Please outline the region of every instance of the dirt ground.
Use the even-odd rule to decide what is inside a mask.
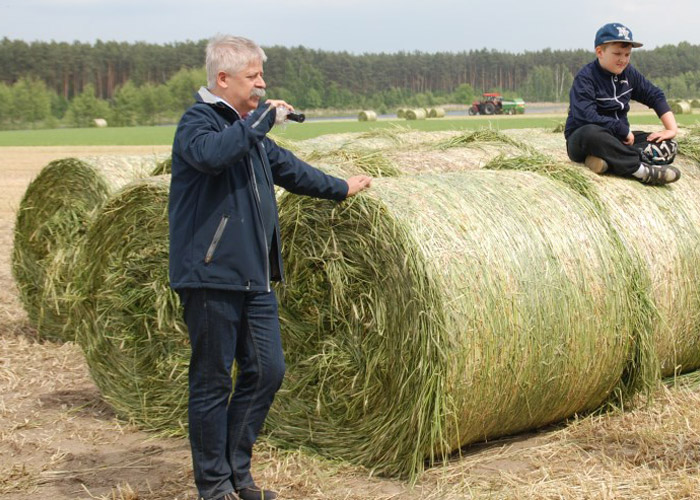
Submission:
[[[0,416],[0,497],[7,500],[44,499],[130,499],[177,500],[196,499],[187,440],[182,438],[165,438],[148,434],[117,420],[109,406],[102,402],[77,344],[42,342],[28,324],[9,269],[15,211],[28,183],[50,160],[72,156],[107,154],[142,154],[167,152],[167,147],[153,147],[92,147],[0,148]],[[256,448],[253,471],[258,482],[281,492],[281,499],[504,499],[635,499],[639,498],[700,499],[700,394],[697,389],[680,387],[672,389],[660,388],[653,403],[632,411],[610,413],[573,420],[566,425],[469,448],[451,462],[425,472],[415,484],[372,476],[366,469],[326,460],[298,450],[277,450],[262,440]]]

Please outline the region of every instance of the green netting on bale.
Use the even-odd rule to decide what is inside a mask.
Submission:
[[[285,195],[279,204],[288,284],[280,290],[280,311],[288,366],[287,377],[269,418],[270,435],[277,441],[309,446],[328,456],[346,458],[387,474],[410,474],[467,443],[538,427],[599,406],[618,389],[634,355],[638,308],[625,260],[606,223],[588,200],[552,181],[531,173],[474,171],[463,173],[377,180],[371,191],[343,204]]]
[[[63,330],[67,313],[64,297],[72,293],[72,274],[76,259],[76,250],[94,211],[105,201],[109,194],[133,179],[149,175],[161,157],[151,156],[113,156],[61,159],[49,163],[29,185],[19,206],[14,231],[14,243],[12,257],[12,271],[20,293],[20,297],[31,321],[36,327],[42,337],[65,340],[72,337],[71,333]]]
[[[186,328],[181,318],[178,297],[168,284],[168,232],[167,213],[170,176],[160,176],[132,183],[110,198],[88,229],[80,266],[80,299],[74,304],[68,325],[76,331],[78,340],[84,352],[92,376],[102,395],[122,417],[137,423],[143,428],[177,434],[184,433],[187,409],[187,369],[190,351]]]

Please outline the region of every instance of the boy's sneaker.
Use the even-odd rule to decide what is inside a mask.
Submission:
[[[654,165],[642,163],[642,165],[646,170],[646,174],[639,180],[644,183],[651,185],[662,185],[675,182],[680,179],[681,175],[680,171],[675,167],[668,165]]]
[[[272,500],[277,499],[278,495],[275,491],[261,489],[256,486],[245,488],[237,491],[238,497],[242,500]]]
[[[585,158],[584,164],[592,171],[598,174],[601,174],[607,171],[608,167],[607,163],[604,159],[591,155],[590,155]]]

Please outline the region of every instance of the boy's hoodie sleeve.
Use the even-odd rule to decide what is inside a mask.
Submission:
[[[621,139],[626,138],[630,131],[629,125],[620,120],[599,114],[597,110],[595,87],[592,80],[586,75],[579,74],[575,79],[570,94],[570,111],[572,115],[577,121],[582,122],[599,125],[609,130],[616,136]]]
[[[629,67],[629,77],[633,86],[632,99],[646,105],[654,110],[659,118],[672,109],[666,99],[665,95],[662,90],[654,85],[633,67]]]

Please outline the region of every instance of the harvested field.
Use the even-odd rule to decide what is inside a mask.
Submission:
[[[0,193],[0,497],[15,500],[30,498],[73,499],[195,499],[186,439],[164,438],[143,432],[115,418],[113,411],[99,399],[99,393],[90,378],[81,350],[72,342],[61,344],[39,340],[22,311],[10,271],[10,258],[14,212],[31,178],[51,160],[65,157],[104,154],[145,154],[164,151],[168,148],[0,148],[0,169],[4,178]],[[461,455],[422,474],[415,484],[373,477],[367,469],[322,459],[306,452],[277,450],[263,440],[256,449],[253,472],[260,482],[278,489],[284,499],[470,499],[614,498],[619,499],[656,498],[693,499],[700,486],[700,438],[700,393],[696,387],[657,388],[652,403],[624,413],[613,411],[600,415],[575,418],[566,427],[558,426],[464,449]]]

